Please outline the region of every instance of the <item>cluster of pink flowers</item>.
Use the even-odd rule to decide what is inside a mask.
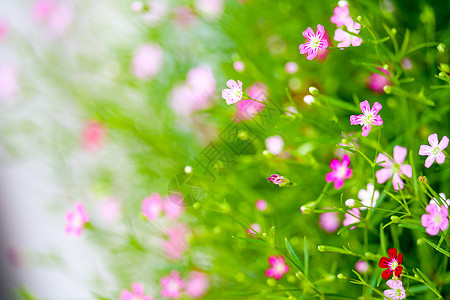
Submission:
[[[341,28],[336,29],[334,37],[335,40],[341,42],[336,46],[340,47],[359,46],[361,45],[362,41],[361,37],[356,36],[359,32],[361,28],[361,25],[352,19],[350,16],[348,5],[347,2],[341,6],[335,7],[333,17],[332,15],[330,19],[332,23],[336,24],[337,27],[345,26],[348,29],[345,31]]]
[[[66,1],[52,0],[38,0],[33,3],[32,10],[32,16],[34,20],[38,23],[43,23],[50,29],[51,33],[55,36],[59,36],[65,33],[71,25],[74,15],[72,7],[68,5]]]
[[[131,286],[131,291],[127,290],[122,290],[119,300],[153,300],[152,296],[144,295],[144,286],[140,283],[133,283]]]
[[[142,207],[141,211],[144,216],[150,221],[158,219],[164,211],[166,217],[170,219],[177,219],[184,213],[185,209],[184,202],[181,195],[175,195],[175,194],[162,198],[160,194],[154,193],[147,197],[142,200]]]
[[[181,297],[183,290],[188,297],[193,298],[200,298],[206,294],[209,288],[209,279],[207,275],[202,272],[194,271],[190,273],[187,282],[181,278],[179,271],[171,271],[169,276],[163,277],[160,282],[162,288],[161,293],[161,297],[169,299],[177,299]]]

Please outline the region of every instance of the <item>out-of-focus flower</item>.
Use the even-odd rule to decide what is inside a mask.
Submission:
[[[367,136],[371,130],[372,125],[381,126],[383,123],[381,116],[377,115],[382,108],[382,104],[375,102],[371,110],[369,102],[366,100],[360,103],[361,112],[362,111],[364,115],[350,115],[350,125],[362,125],[362,136]]]
[[[142,203],[142,207],[141,211],[144,216],[150,221],[157,219],[161,214],[163,207],[163,202],[161,196],[157,193],[153,193],[152,195],[143,199]]]
[[[12,102],[13,98],[17,93],[19,89],[19,74],[17,70],[10,65],[4,64],[0,66],[0,101],[8,102]]]
[[[315,34],[313,30],[309,27],[303,32],[303,36],[308,40],[308,42],[299,46],[300,54],[304,54],[308,53],[307,58],[309,61],[315,58],[319,49],[324,50],[328,47],[328,41],[324,38],[325,30],[322,25],[318,24],[317,27],[317,33]]]
[[[393,273],[396,277],[400,277],[402,270],[403,267],[401,265],[403,261],[403,255],[400,253],[397,254],[397,250],[394,248],[390,248],[388,251],[388,256],[390,257],[382,257],[377,265],[381,268],[387,268],[381,274],[383,279],[389,279],[392,275]]]
[[[195,6],[196,8],[206,19],[211,21],[216,19],[221,16],[224,10],[224,5],[223,0],[196,0],[195,2]]]
[[[166,256],[171,259],[178,260],[182,258],[184,253],[189,249],[189,244],[187,240],[187,237],[190,232],[190,228],[185,225],[180,223],[180,224],[175,225],[166,229],[165,233],[167,236],[167,240],[164,240],[162,244],[162,248]]]
[[[355,266],[355,270],[362,274],[366,273],[369,269],[369,265],[366,261],[360,260],[356,262],[354,268]]]
[[[75,210],[67,212],[65,218],[66,216],[66,224],[65,231],[68,235],[73,234],[77,236],[80,236],[85,225],[88,221],[89,218],[87,213],[82,203],[79,202],[74,205]]]
[[[377,73],[372,73],[369,77],[367,82],[370,89],[380,94],[384,93],[384,88],[385,86],[389,86],[392,84],[390,80],[385,76],[381,75]],[[386,70],[382,68],[378,68],[379,70],[388,76],[390,76],[390,73]]]
[[[427,137],[430,145],[431,146],[425,145],[421,145],[419,151],[419,155],[424,156],[428,156],[425,162],[425,167],[429,168],[435,161],[439,164],[445,163],[445,155],[442,151],[447,148],[450,139],[446,136],[443,137],[439,143],[438,134],[434,133]]]
[[[194,13],[191,9],[190,7],[186,6],[178,6],[173,9],[174,14],[174,18],[173,20],[175,25],[179,26],[181,28],[187,28],[194,24],[195,20],[196,22],[196,17]]]
[[[272,277],[278,280],[286,273],[289,271],[289,267],[285,262],[284,258],[280,255],[281,256],[277,256],[273,255],[275,256],[269,256],[268,258],[268,262],[271,266],[271,268],[267,269],[265,273],[266,277]]]
[[[183,289],[185,284],[178,271],[171,271],[170,275],[162,278],[160,282],[162,288],[161,292],[161,296],[164,298],[168,298],[177,299],[180,297],[182,289]]]
[[[357,208],[352,208],[352,209],[347,211],[347,213],[345,213],[345,218],[343,222],[343,225],[346,226],[360,222],[361,216],[360,210]],[[357,227],[355,226],[353,226],[349,229],[352,230]]]
[[[303,99],[306,104],[311,105],[315,100],[315,98],[311,95],[306,95]]]
[[[440,200],[442,201],[444,206],[446,206],[448,208],[450,205],[450,199],[447,199],[445,194],[443,193],[439,193],[439,197],[441,198]],[[434,198],[432,198],[430,202],[430,204],[433,203],[439,207],[440,207],[441,204]]]
[[[98,122],[90,120],[85,123],[84,128],[82,134],[82,141],[83,149],[90,152],[93,152],[101,149],[107,134],[106,129],[103,125]]]
[[[256,82],[249,87],[246,91],[250,98],[254,99],[259,101],[249,99],[240,101],[236,104],[236,116],[235,121],[238,122],[242,120],[248,120],[253,118],[265,108],[265,104],[259,102],[258,101],[264,102],[267,100],[267,86],[260,82]]]
[[[192,298],[199,298],[203,296],[208,292],[209,286],[209,279],[207,275],[202,272],[194,271],[189,274],[189,276],[188,280],[186,284],[185,291],[186,295],[187,295]]]
[[[252,223],[248,229],[247,227],[247,234],[251,236],[253,236],[259,233],[261,233],[261,226],[257,223],[253,223],[253,225]]]
[[[243,62],[241,61],[235,61],[233,64],[233,68],[238,72],[242,72],[245,68],[245,66]]]
[[[286,179],[282,176],[277,174],[273,174],[268,178],[266,179],[281,187],[285,185],[287,183]]]
[[[359,37],[355,36],[357,34],[360,32],[361,26],[359,23],[355,22],[351,19],[345,24],[347,28],[347,32],[340,28],[336,29],[334,37],[334,40],[341,42],[339,43],[338,43],[337,47],[348,47],[351,45],[355,47],[361,45],[362,41],[363,40]],[[355,35],[349,34],[348,32],[355,34]]]
[[[186,208],[183,198],[181,194],[171,194],[164,199],[163,205],[163,209],[167,218],[172,219],[177,219],[185,212]]]
[[[403,68],[406,70],[411,70],[413,66],[412,61],[408,58],[404,58],[401,63]]]
[[[334,13],[331,17],[330,19],[332,23],[336,24],[337,27],[343,26],[344,25],[348,23],[346,22],[352,21],[351,17],[349,12],[348,5],[343,5],[345,6],[336,6],[333,11]]]
[[[274,155],[278,155],[282,154],[283,150],[284,144],[283,138],[281,136],[275,135],[277,136],[273,136],[266,138],[265,142],[267,150]]]
[[[353,199],[348,199],[345,201],[345,205],[349,207],[351,207],[355,206],[355,200]]]
[[[426,208],[427,214],[423,214],[421,218],[421,223],[424,228],[426,228],[426,231],[428,234],[433,236],[438,234],[439,230],[444,231],[448,228],[449,224],[448,213],[448,208],[444,205],[440,206],[430,202],[430,203]]]
[[[402,282],[403,281],[398,280],[394,280],[390,279],[392,280],[388,280],[386,284],[391,288],[384,291],[384,296],[386,297],[390,300],[398,300],[405,299],[406,295],[406,293],[403,287]]]
[[[73,10],[71,6],[64,2],[59,1],[55,0],[38,0],[34,2],[32,9],[32,15],[35,21],[38,22],[46,23],[47,25],[54,34],[58,36],[64,34],[67,30],[71,24],[73,19]]]
[[[260,199],[255,202],[255,205],[258,211],[264,211],[266,210],[268,206],[266,201],[262,199]]]
[[[159,24],[166,19],[166,16],[169,10],[169,4],[168,0],[152,0],[147,2],[147,8],[148,8],[141,16],[143,20],[147,25],[151,26],[155,26]]]
[[[298,70],[298,64],[292,61],[285,63],[285,70],[287,74],[293,74],[297,72]]]
[[[142,80],[147,80],[152,78],[162,69],[163,65],[163,52],[161,48],[158,44],[154,43],[150,43],[141,46],[135,51],[132,62],[132,70],[134,75],[138,78]]]
[[[372,208],[376,206],[378,199],[380,195],[378,190],[374,190],[374,184],[370,183],[369,183],[366,190],[362,189],[360,190],[358,194],[358,198],[361,200],[361,204],[364,206],[359,209],[364,210],[368,208]]]
[[[9,26],[8,28],[8,23],[5,21],[0,19],[0,42],[5,38],[8,32]]]
[[[131,291],[127,290],[122,290],[121,294],[120,295],[120,300],[150,300],[154,299],[150,296],[148,296],[144,295],[144,288],[142,284],[138,283],[133,283],[131,286]]]
[[[235,80],[229,79],[226,84],[229,88],[230,89],[223,89],[222,92],[222,98],[225,99],[227,104],[230,105],[235,103],[241,100],[242,98],[242,82],[238,80],[237,83]]]
[[[144,6],[143,2],[139,1],[134,1],[133,3],[132,1],[131,7],[130,5],[132,11],[136,12],[137,13],[142,12],[144,7]]]
[[[115,198],[107,198],[100,203],[99,208],[99,212],[102,219],[107,222],[113,222],[117,220],[120,214],[121,206],[121,201]]]
[[[396,145],[393,152],[394,157],[393,161],[383,153],[379,153],[375,162],[384,168],[379,170],[376,173],[377,183],[381,184],[385,182],[390,178],[393,177],[393,186],[395,190],[403,189],[404,185],[400,175],[404,175],[410,178],[412,177],[412,169],[410,165],[403,164],[407,154],[407,149],[403,147]]]
[[[336,212],[329,212],[325,213],[322,213],[320,216],[319,223],[322,228],[326,231],[331,233],[336,231],[339,228],[340,222],[339,214]]]
[[[349,168],[350,162],[350,158],[346,153],[342,158],[342,162],[337,159],[333,159],[330,164],[331,172],[327,173],[326,177],[326,181],[329,183],[334,182],[334,187],[335,189],[339,189],[343,186],[344,182],[345,179],[349,179],[352,175],[352,170],[353,169]]]
[[[298,113],[297,109],[293,106],[290,106],[286,107],[286,115],[293,117],[294,115]]]

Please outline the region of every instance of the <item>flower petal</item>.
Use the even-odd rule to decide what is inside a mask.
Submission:
[[[381,184],[385,182],[392,176],[392,172],[390,168],[383,168],[385,169],[381,169],[376,172],[376,175],[377,181],[380,185]]]
[[[326,180],[329,184],[330,183],[336,180],[337,179],[336,175],[334,171],[327,173],[326,176]]]
[[[234,89],[238,89],[238,86],[235,80],[231,79],[227,81],[226,84],[229,88],[233,90]]]
[[[325,50],[328,46],[328,41],[324,39],[320,41],[318,45],[318,48],[322,50]]]
[[[402,165],[400,168],[400,172],[406,176],[410,178],[412,177],[412,169],[410,165]]]
[[[317,32],[316,36],[318,39],[322,39],[325,33],[325,30],[323,25],[319,24],[317,26]]]
[[[350,124],[353,125],[362,125],[364,123],[363,118],[365,116],[361,115],[351,115],[350,118]]]
[[[399,266],[395,269],[394,273],[397,277],[401,277],[400,276],[402,272],[403,267],[401,266]]]
[[[312,29],[310,28],[312,27],[308,27],[304,32],[303,30],[303,35],[306,39],[311,40],[315,37],[315,35]]]
[[[441,151],[447,148],[447,147],[449,143],[449,138],[446,136],[444,136],[440,142],[439,145],[439,147]]]
[[[407,153],[407,149],[403,147],[396,145],[394,148],[393,154],[394,160],[397,163],[401,165],[404,161],[406,157]]]
[[[383,124],[383,120],[382,120],[381,116],[377,115],[373,117],[372,124],[378,126],[382,125]]]
[[[370,113],[370,105],[368,101],[366,100],[360,103],[360,107],[364,115],[366,115]]]
[[[383,167],[390,167],[392,164],[392,162],[389,157],[388,157],[384,154],[383,153],[379,153],[376,160],[376,163]]]
[[[431,146],[427,145],[421,145],[419,151],[419,155],[423,156],[428,155],[430,155],[432,151],[433,148]]]
[[[389,269],[387,269],[383,271],[381,275],[383,279],[389,279],[393,273],[393,271]]]
[[[437,134],[435,133],[434,133],[429,136],[428,135],[428,140],[431,146],[431,147],[435,148],[434,147],[438,146],[439,143]]]
[[[425,161],[425,167],[428,168],[433,164],[436,158],[434,155],[429,155]],[[445,157],[444,158],[445,160]]]
[[[339,28],[335,30],[334,39],[336,41],[343,41],[348,39],[348,33],[346,33],[343,29]]]
[[[336,189],[340,189],[343,185],[344,183],[344,179],[340,178],[337,178],[334,184],[334,188]]]
[[[371,124],[364,124],[362,127],[362,136],[367,137],[371,130]]]
[[[311,60],[315,58],[317,54],[318,50],[317,48],[314,48],[310,50],[307,57],[308,60]]]
[[[394,259],[393,258],[397,259],[397,252],[396,248],[391,248],[389,249],[388,250],[388,255],[390,259]]]
[[[436,162],[439,164],[441,164],[445,162],[445,156],[443,152],[439,152],[436,157]]]
[[[344,154],[342,158],[342,164],[340,164],[348,167],[350,164],[350,157],[346,154]]]
[[[304,54],[311,50],[309,43],[304,43],[306,44],[302,44],[299,46],[300,54]]]
[[[382,257],[378,263],[378,266],[381,268],[388,268],[389,266],[390,259],[389,259],[386,257]]]
[[[398,191],[400,189],[398,188],[403,189],[404,185],[404,184],[401,178],[400,177],[399,173],[395,173],[393,176],[393,181],[392,181],[394,189]]]
[[[373,106],[371,110],[371,111],[374,116],[377,115],[382,108],[382,106],[379,102],[375,102],[373,105]]]

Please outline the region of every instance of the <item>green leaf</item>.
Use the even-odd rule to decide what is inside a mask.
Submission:
[[[285,245],[292,262],[296,265],[298,269],[304,273],[305,273],[305,269],[303,265],[298,256],[292,247],[287,238],[285,238]]]
[[[344,101],[340,99],[334,98],[329,96],[321,95],[321,97],[325,99],[328,103],[331,106],[343,109],[354,112],[360,112],[359,109],[354,106],[354,105]]]
[[[404,57],[406,53],[406,50],[408,46],[409,42],[410,33],[409,29],[406,29],[405,34],[401,48],[399,54],[400,58]]]
[[[304,260],[305,272],[305,276],[308,277],[309,271],[309,261],[308,248],[306,236],[304,236]]]
[[[241,237],[232,236],[232,238],[250,243],[262,245],[263,243],[265,246],[266,242],[263,241],[258,239],[254,239]]]
[[[436,288],[434,283],[421,271],[417,268],[413,269],[413,271],[417,276],[421,278],[426,286],[431,290],[441,299],[443,299],[439,292]]]
[[[424,240],[432,247],[436,250],[440,252],[448,257],[450,257],[450,252],[447,251],[443,249],[437,245],[427,239],[424,238],[423,240]]]

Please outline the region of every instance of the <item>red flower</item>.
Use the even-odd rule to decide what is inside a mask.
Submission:
[[[403,259],[403,255],[400,253],[397,254],[397,250],[394,248],[390,248],[388,251],[389,258],[385,257],[382,257],[377,265],[381,268],[388,268],[381,273],[383,279],[389,279],[392,275],[394,273],[396,277],[400,277],[400,276],[402,272],[402,266],[400,266],[402,263]]]

